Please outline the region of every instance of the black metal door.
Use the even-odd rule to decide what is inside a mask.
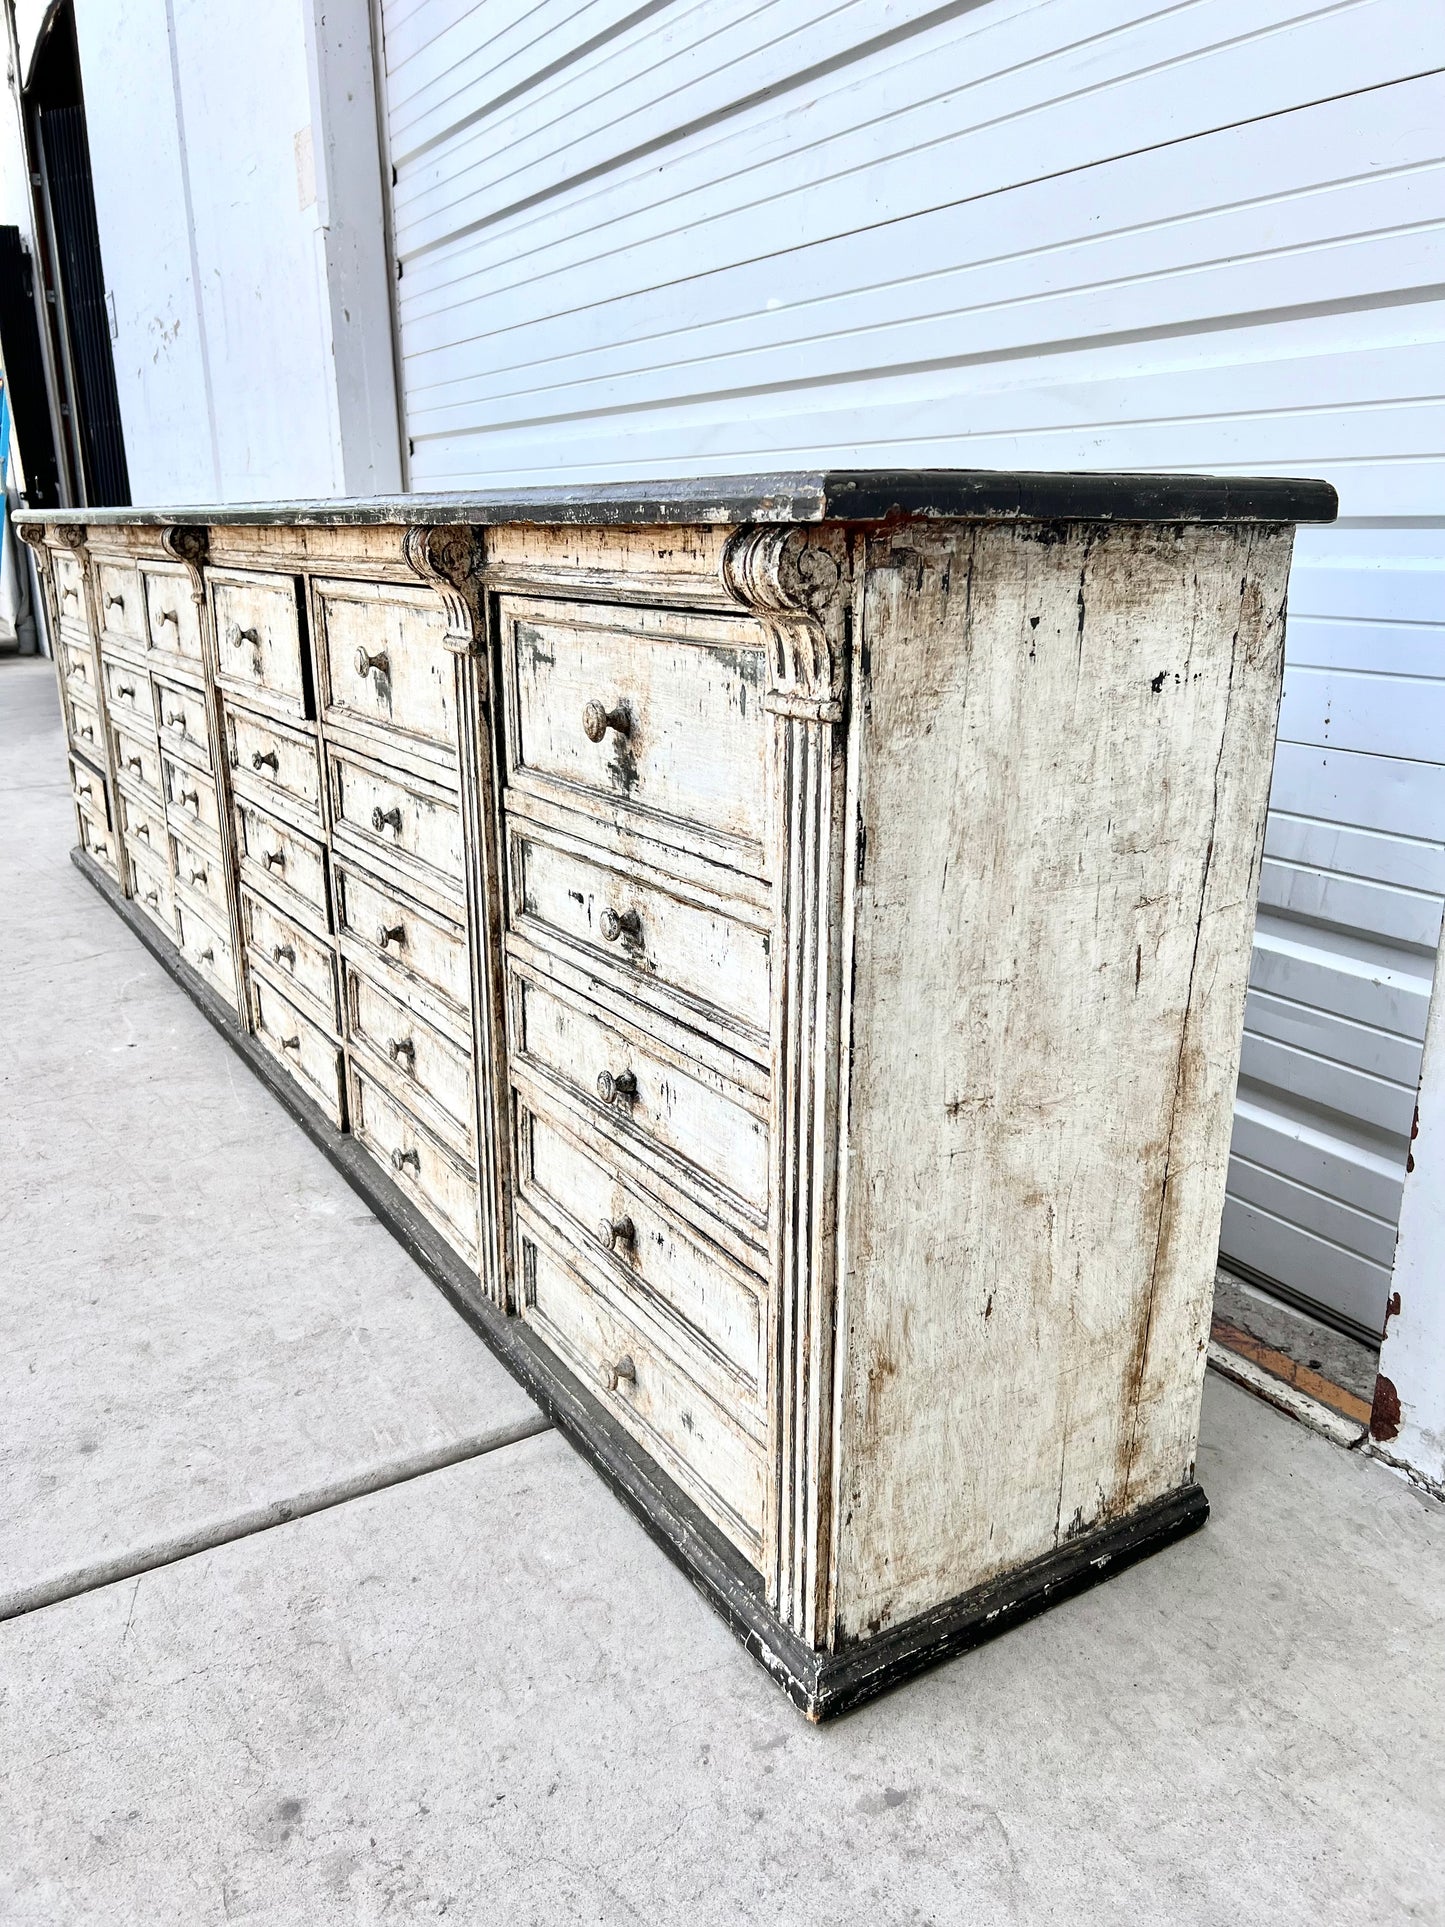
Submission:
[[[88,503],[95,505],[129,505],[130,492],[115,379],[83,106],[42,106],[37,115],[44,154],[45,179],[55,237],[57,260],[75,380],[79,435]]]

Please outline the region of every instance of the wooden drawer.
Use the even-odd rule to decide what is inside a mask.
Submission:
[[[324,715],[338,722],[380,726],[389,734],[411,739],[424,747],[454,754],[457,742],[455,658],[444,645],[448,623],[437,596],[398,585],[316,579],[313,586]]]
[[[62,631],[57,638],[60,672],[67,692],[93,706],[95,698],[95,672],[93,652],[88,641]]]
[[[69,738],[74,747],[93,756],[100,756],[102,739],[98,711],[89,695],[74,691],[68,685],[65,691],[64,704]]]
[[[153,864],[169,869],[167,858],[167,836],[163,810],[158,802],[138,799],[122,788],[117,793],[117,813],[127,852],[139,853],[143,860],[148,857]]]
[[[109,823],[104,780],[87,764],[72,757],[67,760],[73,797],[77,806],[95,817],[103,828]]]
[[[290,995],[310,1010],[313,1017],[334,1033],[338,1027],[336,964],[333,948],[245,887],[240,894],[241,927],[248,957],[266,972],[290,985]]]
[[[349,1068],[348,1091],[352,1132],[422,1212],[469,1262],[476,1262],[480,1232],[480,1201],[476,1173],[463,1167],[416,1118],[359,1069],[353,1059]]]
[[[618,1173],[602,1141],[519,1105],[517,1167],[520,1192],[535,1211],[563,1225],[571,1238],[584,1246],[612,1289],[626,1297],[643,1320],[656,1328],[693,1376],[730,1406],[746,1399],[755,1429],[764,1426],[765,1308],[762,1283],[693,1234],[642,1187]]]
[[[147,643],[151,651],[180,658],[200,670],[203,658],[200,622],[189,571],[181,564],[150,563],[141,565]]]
[[[138,571],[132,564],[99,560],[95,564],[98,613],[102,642],[112,642],[124,649],[136,649],[145,645],[143,597]]]
[[[320,817],[320,767],[315,736],[299,731],[289,731],[269,720],[228,704],[225,713],[228,761],[236,780],[236,788],[263,798],[299,806],[311,816]]]
[[[219,681],[235,688],[264,694],[299,717],[305,715],[306,676],[302,656],[296,582],[291,576],[242,572],[212,573],[208,576],[215,620]]]
[[[176,928],[173,895],[164,853],[154,860],[144,852],[144,846],[127,844],[126,853],[131,879],[131,896],[138,906],[174,943],[176,936]]]
[[[413,980],[440,997],[457,1018],[464,1019],[470,1012],[470,965],[465,930],[416,905],[380,881],[333,857],[337,930],[393,974],[382,979],[402,985]]]
[[[102,662],[102,674],[105,686],[107,705],[112,722],[124,727],[129,722],[138,732],[148,735],[154,730],[154,714],[150,678],[144,670],[106,656]]]
[[[349,830],[376,852],[376,861],[388,870],[398,869],[403,878],[411,869],[440,884],[460,900],[463,893],[463,833],[458,800],[431,793],[393,773],[331,747],[327,753],[333,828]]]
[[[148,797],[160,804],[163,799],[161,759],[149,726],[149,718],[144,718],[144,734],[139,727],[134,730],[113,719],[114,767],[119,777],[143,790]]]
[[[104,822],[103,813],[93,811],[83,803],[77,803],[77,820],[80,846],[119,884],[120,876],[114,835]]]
[[[534,925],[533,936],[564,938],[597,959],[615,966],[641,989],[658,986],[690,1004],[721,1015],[749,1030],[765,1063],[770,1026],[770,937],[767,929],[746,923],[677,886],[616,870],[573,848],[560,847],[512,824],[509,836],[514,923]]]
[[[229,907],[227,899],[223,864],[217,853],[172,827],[169,833],[173,874],[178,888],[184,888],[203,901],[229,925]]]
[[[282,823],[257,806],[247,802],[236,803],[237,850],[242,876],[283,907],[296,906],[303,917],[312,917],[323,929],[330,929],[329,902],[323,845]]]
[[[475,1091],[471,1057],[385,988],[376,984],[347,961],[342,964],[344,1030],[348,1041],[366,1050],[383,1065],[398,1088],[418,1095],[422,1104],[431,1106],[436,1114],[431,1120],[439,1134],[469,1160],[475,1157]]]
[[[543,1230],[519,1212],[519,1242],[525,1319],[559,1352],[603,1403],[661,1462],[737,1546],[756,1562],[760,1553],[765,1511],[765,1454],[645,1336],[620,1303],[552,1249]]]
[[[665,842],[687,829],[727,846],[733,861],[761,875],[769,810],[767,736],[763,711],[764,661],[757,630],[749,624],[672,612],[503,597],[499,604],[507,689],[507,780],[638,826]]]
[[[319,1106],[337,1129],[345,1129],[343,1056],[336,1043],[267,981],[253,976],[248,980],[253,1026],[260,1042]]]
[[[57,610],[60,620],[74,623],[88,633],[88,621],[84,590],[84,575],[82,565],[73,552],[62,548],[52,548],[51,553]]]
[[[168,683],[156,678],[153,683],[156,722],[160,742],[168,749],[210,770],[211,765],[209,726],[204,693]]]
[[[638,1139],[690,1167],[695,1174],[763,1216],[768,1199],[768,1133],[766,1123],[709,1080],[699,1066],[694,1073],[679,1066],[637,1031],[628,1032],[605,1020],[589,1005],[562,999],[552,988],[514,972],[512,978],[512,1048],[522,1059],[559,1082],[593,1115],[626,1138]]]
[[[230,936],[209,904],[205,904],[183,888],[175,890],[175,913],[180,949],[186,961],[234,1009],[237,1003],[236,981]]]
[[[207,833],[218,840],[220,835],[220,810],[215,783],[211,776],[192,765],[179,761],[163,750],[160,756],[168,821],[183,831]]]

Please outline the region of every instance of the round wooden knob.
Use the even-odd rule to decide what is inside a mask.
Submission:
[[[620,707],[609,710],[601,701],[593,700],[586,704],[583,714],[583,728],[588,739],[594,743],[601,743],[610,728],[625,738],[630,733],[631,721],[627,711]]]
[[[597,1078],[597,1093],[605,1104],[627,1104],[634,1100],[637,1094],[637,1082],[634,1072],[624,1071],[615,1074],[604,1070]]]
[[[371,821],[373,830],[378,833],[389,827],[399,835],[402,819],[399,807],[384,811],[379,805],[372,810]]]
[[[598,1227],[598,1240],[606,1250],[615,1251],[620,1246],[626,1248],[635,1245],[635,1227],[629,1215],[624,1215],[614,1219],[603,1219]]]
[[[615,942],[625,936],[634,942],[641,939],[641,920],[637,911],[631,909],[620,912],[607,908],[601,913],[600,928],[604,941]]]
[[[623,1383],[636,1385],[636,1370],[630,1355],[624,1355],[614,1363],[601,1365],[600,1372],[602,1382],[608,1391],[616,1392]]]
[[[356,650],[355,665],[357,675],[363,678],[374,673],[381,676],[389,676],[389,654],[385,651],[370,653],[363,647]]]

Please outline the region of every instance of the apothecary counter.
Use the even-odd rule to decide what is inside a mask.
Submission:
[[[1194,1450],[1282,662],[1292,525],[1334,516],[1334,492],[1307,480],[937,472],[784,475],[384,501],[46,513],[17,522],[39,559],[68,735],[80,868],[360,1190],[806,1712],[824,1717],[1094,1581],[1203,1521]]]

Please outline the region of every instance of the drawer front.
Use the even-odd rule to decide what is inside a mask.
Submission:
[[[318,751],[314,737],[288,734],[249,712],[228,706],[225,715],[228,761],[242,786],[287,799],[320,817],[320,781]]]
[[[391,970],[417,978],[464,1018],[470,1010],[470,968],[465,932],[404,900],[381,883],[335,860],[337,931],[352,938]]]
[[[145,643],[145,623],[142,591],[138,570],[131,564],[103,561],[95,563],[99,617],[102,641],[113,641],[123,648],[135,649]]]
[[[463,836],[459,804],[436,797],[384,771],[333,749],[328,751],[333,826],[345,825],[377,850],[381,862],[398,852],[461,896],[463,869]]]
[[[160,742],[167,748],[209,769],[211,762],[209,725],[204,696],[201,692],[183,688],[156,679],[153,685],[156,721]]]
[[[95,818],[103,828],[108,822],[108,814],[103,780],[86,764],[73,758],[67,759],[73,796],[77,806]]]
[[[95,694],[95,675],[93,654],[88,642],[62,632],[57,637],[61,672],[67,692],[93,705]]]
[[[161,759],[152,734],[133,732],[117,721],[112,730],[115,741],[115,767],[119,775],[144,789],[148,795],[159,801],[163,796]]]
[[[117,811],[127,851],[140,854],[143,860],[148,856],[153,864],[167,868],[167,836],[162,807],[151,801],[139,801],[122,789],[117,791]]]
[[[698,1174],[764,1215],[768,1197],[768,1134],[766,1124],[724,1093],[655,1054],[640,1037],[628,1036],[588,1008],[577,1007],[526,978],[514,977],[514,1046],[522,1056],[560,1081],[594,1113],[689,1165]]]
[[[131,893],[134,901],[174,943],[176,935],[174,904],[170,882],[164,868],[164,856],[156,863],[141,855],[141,847],[127,845],[127,854],[131,875]]]
[[[220,811],[216,788],[212,778],[193,766],[177,760],[163,751],[160,758],[163,776],[168,820],[182,830],[199,828],[218,839],[220,834]]]
[[[269,983],[252,976],[249,987],[253,1023],[258,1039],[325,1113],[336,1129],[344,1129],[342,1053],[331,1039]]]
[[[474,1262],[479,1247],[479,1191],[475,1174],[462,1168],[418,1121],[352,1064],[350,1074],[351,1130],[420,1210],[465,1257]]]
[[[581,1240],[609,1283],[672,1333],[695,1372],[716,1378],[719,1362],[732,1377],[731,1392],[742,1390],[760,1421],[764,1367],[764,1308],[760,1285],[695,1239],[641,1189],[608,1167],[605,1145],[595,1140],[585,1145],[572,1131],[524,1108],[519,1113],[518,1173],[523,1197],[565,1221],[573,1236]]]
[[[149,649],[164,654],[178,656],[199,667],[203,656],[199,616],[194,598],[190,574],[183,565],[148,564],[141,567],[147,638]]]
[[[317,580],[314,589],[317,629],[322,643],[323,709],[339,722],[374,724],[438,749],[455,752],[457,742],[455,657],[446,649],[447,620],[437,597],[396,585]]]
[[[144,670],[110,658],[103,658],[102,669],[107,703],[112,722],[122,726],[131,720],[137,730],[147,735],[152,733],[154,716],[150,678]]]
[[[430,1100],[445,1117],[448,1128],[444,1131],[467,1157],[475,1156],[475,1095],[470,1057],[417,1014],[348,963],[343,963],[343,1005],[346,1037],[392,1067],[395,1076]]]
[[[93,812],[83,802],[76,807],[80,845],[118,884],[120,876],[114,836],[104,823],[103,816]]]
[[[271,695],[299,715],[304,713],[305,676],[303,668],[296,585],[290,576],[236,573],[210,576],[216,631],[219,674],[223,681]]]
[[[328,1028],[334,1031],[338,1024],[335,959],[332,949],[261,898],[244,889],[241,893],[241,922],[248,955],[290,982],[299,998],[310,1001],[314,1014],[323,1016]]]
[[[770,1022],[769,934],[658,883],[643,883],[591,859],[546,843],[513,827],[511,837],[514,900],[523,917],[622,968],[642,985],[655,984],[746,1026],[765,1046]]]
[[[98,711],[90,697],[66,687],[64,704],[70,741],[75,747],[94,756],[99,756],[102,742]]]
[[[82,567],[76,556],[69,550],[57,548],[50,550],[51,555],[58,615],[61,620],[75,623],[83,630],[88,628],[84,591],[84,580]]]
[[[226,894],[223,866],[219,856],[172,827],[169,833],[173,872],[177,885],[185,888],[220,914],[224,924],[229,924],[229,909]]]
[[[175,911],[180,950],[186,961],[230,1006],[236,1007],[235,973],[230,938],[213,914],[178,889],[175,895]]]
[[[323,846],[281,823],[252,804],[239,801],[236,807],[238,854],[242,869],[259,879],[268,892],[300,899],[324,926],[329,927],[328,899]]]
[[[765,1456],[724,1413],[642,1334],[615,1299],[592,1288],[523,1221],[520,1242],[526,1320],[546,1338],[628,1430],[645,1443],[737,1545],[755,1560],[760,1552],[765,1508]]]
[[[761,867],[767,822],[767,738],[762,707],[764,664],[760,642],[740,640],[742,625],[666,612],[502,598],[501,621],[509,687],[508,776],[542,778],[542,787],[589,794],[610,813],[647,818],[652,834],[667,837],[670,825],[687,824],[739,846],[739,861]]]

